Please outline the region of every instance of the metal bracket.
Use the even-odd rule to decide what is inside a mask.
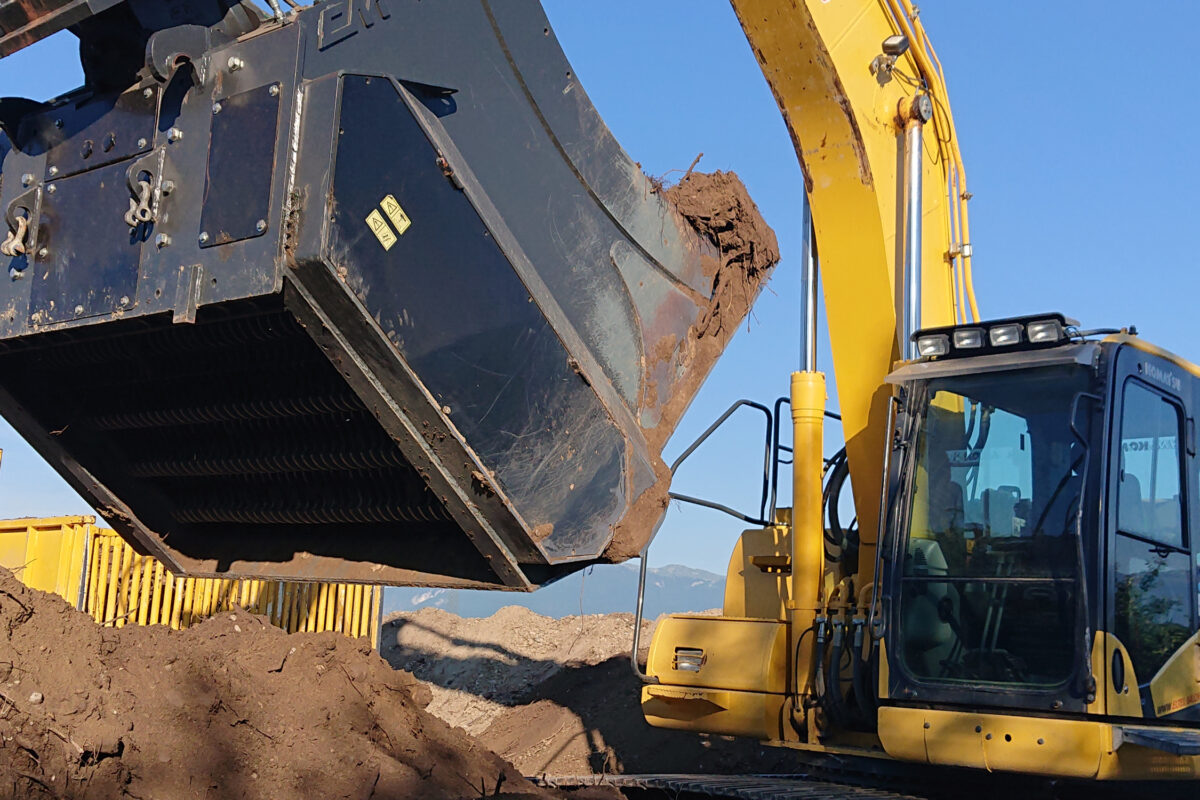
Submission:
[[[131,206],[124,220],[132,228],[157,222],[163,194],[162,185],[162,174],[166,151],[159,149],[144,157],[133,161],[126,171],[126,181],[131,193]],[[149,175],[149,181],[138,178],[143,172]]]
[[[192,323],[196,322],[196,317],[204,271],[201,264],[180,267],[180,273],[176,291],[172,323]]]
[[[18,196],[9,204],[5,212],[5,219],[8,229],[8,237],[0,247],[0,252],[7,256],[16,257],[35,251],[42,193],[42,186],[38,185]],[[23,210],[24,216],[18,213]]]
[[[212,31],[207,27],[199,25],[180,25],[158,31],[151,35],[146,50],[146,63],[156,80],[166,84],[180,68],[191,67],[194,86],[199,87],[205,86],[207,76],[207,53],[213,48]]]

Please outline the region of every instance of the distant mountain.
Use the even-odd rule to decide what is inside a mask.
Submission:
[[[563,579],[531,594],[509,592],[395,587],[385,590],[384,612],[409,611],[431,607],[443,609],[463,617],[488,617],[504,606],[522,606],[544,616],[557,618],[581,614],[602,614],[635,611],[639,567],[635,564],[597,565]],[[644,615],[651,620],[664,613],[703,611],[723,606],[724,576],[676,564],[648,570]]]

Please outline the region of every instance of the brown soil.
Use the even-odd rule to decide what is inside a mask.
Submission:
[[[336,634],[288,634],[243,611],[221,615],[186,631],[128,626],[118,630],[100,627],[55,596],[27,589],[4,570],[0,574],[0,798],[173,798],[476,798],[500,791],[503,796],[557,797],[532,786],[511,766],[474,739],[424,711],[431,692],[407,673],[393,670],[365,644]]]
[[[780,258],[779,246],[774,232],[765,221],[736,173],[717,171],[710,174],[694,172],[665,192],[665,197],[689,225],[714,246],[716,256],[705,259],[705,273],[713,279],[710,306],[688,332],[695,347],[679,348],[686,351],[688,380],[677,387],[672,398],[663,409],[660,424],[646,434],[652,449],[660,450],[686,408],[753,304]]]
[[[676,343],[673,337],[664,337],[655,343],[651,356],[656,362],[677,359],[677,372],[683,375],[661,409],[658,425],[644,432],[651,452],[659,454],[683,414],[757,298],[780,257],[777,239],[736,173],[718,171],[711,174],[692,172],[676,185],[665,190],[664,195],[686,223],[713,246],[713,253],[704,259],[705,274],[713,279],[710,305],[690,327],[685,341]],[[656,482],[636,499],[628,513],[621,519],[604,554],[604,560],[619,562],[638,555],[667,509],[670,475],[665,463],[656,462]]]
[[[518,607],[505,607],[488,619],[464,619],[435,608],[393,615],[385,625],[381,652],[388,661],[430,683],[433,695],[428,711],[478,737],[525,774],[568,775],[629,772],[684,773],[789,772],[797,766],[785,751],[764,747],[754,742],[651,728],[640,711],[640,684],[631,671],[628,656],[632,639],[633,615],[626,614],[575,616],[554,620]],[[648,646],[654,623],[644,623],[642,645]]]

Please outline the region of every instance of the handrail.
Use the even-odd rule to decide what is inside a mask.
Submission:
[[[648,543],[639,555],[640,563],[639,580],[635,616],[632,649],[630,660],[632,670],[635,676],[644,684],[652,685],[660,682],[657,678],[650,676],[642,671],[638,661],[638,652],[640,648],[641,629],[643,621],[643,614],[644,598],[647,570]]]
[[[776,501],[781,451],[792,452],[792,448],[781,444],[779,434],[782,427],[780,421],[783,405],[790,402],[788,397],[780,397],[775,401],[773,409],[751,400],[743,399],[736,401],[669,465],[672,476],[691,454],[734,413],[743,406],[763,411],[767,419],[762,498],[760,504],[760,518],[755,519],[720,503],[673,492],[669,493],[669,498],[720,511],[750,524],[767,526],[775,524]],[[636,677],[645,684],[658,684],[658,680],[642,671],[638,662],[642,626],[644,619],[644,601],[649,550],[654,535],[639,554],[640,563],[632,648],[630,656],[631,669]],[[827,410],[824,416],[841,421],[841,415]],[[770,502],[770,519],[766,518],[768,498]]]
[[[762,411],[766,417],[767,423],[764,450],[763,479],[759,519],[753,519],[720,504],[698,500],[689,496],[670,493],[673,499],[719,510],[751,523],[767,525],[771,523],[764,520],[772,475],[771,461],[772,455],[772,434],[774,423],[771,410],[759,403],[746,399],[740,399],[734,403],[676,458],[670,466],[670,471],[672,475],[728,418],[740,408],[745,406]]]
[[[771,480],[777,473],[770,461],[777,451],[772,446],[778,442],[777,437],[773,438],[773,431],[777,430],[778,406],[774,418],[770,409],[754,401],[741,399],[734,403],[676,458],[670,466],[672,477],[677,470],[731,415],[744,406],[763,411],[767,419],[766,439],[764,449],[763,485],[760,506],[760,519],[754,519],[722,504],[672,492],[668,495],[673,499],[721,511],[751,524],[766,525],[772,524],[762,519],[765,514],[769,494],[773,495]],[[643,684],[658,684],[658,680],[642,671],[638,662],[638,653],[644,616],[644,602],[649,548],[654,539],[652,535],[639,555],[640,565],[632,647],[630,657],[631,671]]]

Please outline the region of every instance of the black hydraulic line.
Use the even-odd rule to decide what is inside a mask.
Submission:
[[[810,634],[815,634],[815,625],[806,629],[796,638],[796,642],[792,656],[792,668],[790,694],[793,701],[791,714],[793,727],[803,738],[806,734],[797,724],[794,716],[796,707],[798,708],[802,699],[800,694],[799,657],[801,647],[804,639]]]
[[[840,516],[838,508],[842,490],[849,473],[849,465],[844,446],[833,458],[823,498],[829,522],[829,527],[825,534],[827,542],[840,548],[845,552],[849,550],[846,530],[840,525]]]
[[[733,509],[727,506],[716,502],[681,494],[670,491],[669,496],[671,499],[696,505],[720,511],[750,524],[765,526],[772,524],[771,522],[761,518],[755,519]]]
[[[1077,469],[1085,459],[1087,451],[1085,451],[1073,461],[1052,492],[1036,522],[1032,529],[1033,534],[1039,533],[1055,501],[1066,486]]]
[[[772,519],[774,519],[777,505],[779,470],[781,463],[780,453],[784,451],[792,453],[794,449],[781,444],[780,440],[783,427],[781,418],[782,408],[785,404],[790,404],[789,397],[778,397],[773,405],[773,418],[775,425],[771,448],[771,462],[772,466],[770,499],[769,506]]]
[[[865,639],[864,632],[866,621],[864,617],[854,619],[854,635],[852,647],[852,684],[855,696],[855,700],[864,728],[873,729],[875,720],[874,693],[867,684],[866,675],[868,664],[862,655],[862,650]]]
[[[819,703],[823,703],[826,692],[824,673],[824,660],[826,649],[826,629],[827,621],[825,617],[819,616],[814,620],[815,634],[814,657],[815,671],[813,693]]]
[[[979,429],[977,442],[972,446],[968,440],[967,445],[970,449],[969,461],[977,462],[978,457],[987,443],[990,433],[991,416],[995,407],[981,406],[979,421]],[[979,472],[977,466],[969,479],[972,484],[972,498],[977,487]]]
[[[979,404],[974,402],[970,402],[971,411],[968,420],[967,430],[964,435],[964,442],[969,444],[976,424],[979,408]]]
[[[841,729],[847,728],[849,720],[847,710],[842,692],[841,674],[842,670],[842,663],[845,652],[845,620],[832,621],[833,635],[830,650],[830,663],[823,704],[834,727]]]

